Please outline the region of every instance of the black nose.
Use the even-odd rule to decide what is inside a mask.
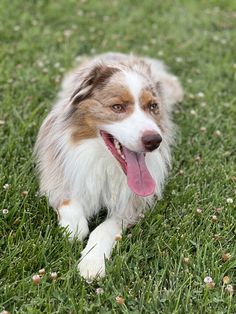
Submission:
[[[150,131],[145,131],[141,139],[145,149],[150,152],[151,152],[157,148],[158,148],[162,140],[162,137],[158,133]]]

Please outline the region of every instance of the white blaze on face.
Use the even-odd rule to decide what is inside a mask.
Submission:
[[[138,73],[129,71],[123,73],[124,77],[124,81],[127,88],[134,99],[134,110],[132,114],[128,117],[121,121],[108,125],[102,125],[101,129],[111,134],[123,145],[129,149],[135,152],[141,152],[145,150],[142,144],[141,138],[144,132],[149,131],[155,131],[161,135],[161,130],[151,118],[141,109],[140,104],[140,98],[141,92],[144,86],[144,80]]]

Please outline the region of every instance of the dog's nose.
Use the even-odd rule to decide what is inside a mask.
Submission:
[[[158,133],[151,131],[145,131],[141,139],[145,149],[150,152],[151,152],[157,148],[158,148],[162,140],[162,138],[159,133]]]

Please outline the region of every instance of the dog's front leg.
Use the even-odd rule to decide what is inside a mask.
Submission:
[[[116,238],[126,227],[125,223],[118,217],[113,216],[108,218],[93,231],[90,236],[87,244],[85,248],[82,252],[78,268],[81,275],[83,277],[87,280],[92,280],[96,277],[103,277],[105,274],[105,258],[109,258],[111,254]]]
[[[77,239],[82,240],[88,235],[89,231],[88,224],[84,210],[80,203],[76,200],[63,200],[63,201],[61,205],[58,209],[59,225],[66,228],[70,235],[69,235],[72,240],[75,236]]]

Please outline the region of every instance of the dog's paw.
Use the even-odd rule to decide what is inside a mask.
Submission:
[[[79,240],[83,240],[88,235],[89,231],[87,221],[75,223],[68,222],[67,220],[62,219],[59,221],[59,225],[62,227],[66,228],[66,229],[69,234],[69,239],[72,240],[75,238],[76,238]]]
[[[105,261],[103,256],[96,256],[93,254],[89,253],[86,255],[81,257],[80,261],[78,265],[78,269],[80,273],[80,274],[87,282],[91,282],[92,281],[96,278],[101,278],[105,276]]]

